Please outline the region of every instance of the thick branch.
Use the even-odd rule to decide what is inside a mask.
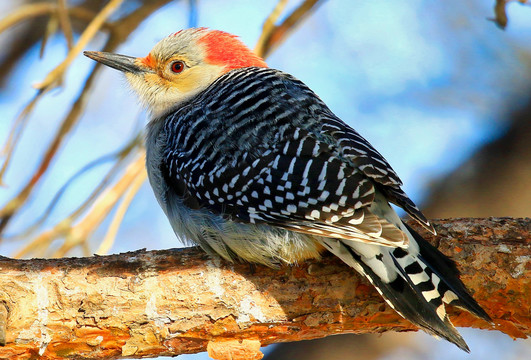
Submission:
[[[236,340],[247,339],[240,347],[255,352],[245,358],[260,358],[258,346],[273,343],[315,338],[340,333],[362,333],[415,330],[414,326],[402,319],[385,304],[373,288],[352,270],[333,257],[276,270],[242,264],[232,265],[209,257],[197,249],[142,251],[101,257],[53,259],[15,260],[4,258],[0,260],[0,329],[4,319],[7,327],[0,330],[0,341],[5,334],[5,346],[0,347],[0,358],[26,358],[40,354],[49,359],[62,357],[89,358],[112,358],[183,354],[209,350],[211,355],[221,359],[226,344],[239,346]],[[479,302],[493,318],[497,329],[513,337],[525,337],[531,334],[531,256],[530,219],[459,219],[435,221],[438,237],[429,236],[422,228],[417,230],[444,253],[457,261],[464,281]],[[454,325],[490,329],[490,325],[454,308],[451,313]]]

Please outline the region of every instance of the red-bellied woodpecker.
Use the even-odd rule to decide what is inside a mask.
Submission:
[[[199,245],[210,254],[216,254],[229,261],[240,260],[272,266],[318,257],[326,249],[369,279],[384,298],[398,313],[431,334],[445,338],[468,352],[468,347],[451,323],[445,311],[445,304],[456,305],[486,320],[491,319],[468,293],[453,262],[447,258],[401,221],[388,203],[395,203],[432,232],[432,226],[401,189],[401,181],[387,162],[366,140],[341,120],[304,84],[290,75],[270,68],[234,36],[224,32],[200,28],[179,31],[160,41],[145,58],[137,58],[101,52],[84,52],[88,57],[125,73],[130,84],[151,112],[146,142],[149,179],[157,199],[179,238]]]

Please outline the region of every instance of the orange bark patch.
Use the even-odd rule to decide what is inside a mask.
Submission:
[[[258,360],[262,359],[264,355],[260,350],[261,343],[257,340],[245,340],[241,341],[237,340],[229,340],[227,341],[209,341],[207,348],[208,353],[210,357],[216,360]]]

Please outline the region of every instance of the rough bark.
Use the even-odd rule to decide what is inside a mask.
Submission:
[[[401,318],[385,304],[375,290],[352,270],[330,255],[319,261],[309,261],[299,266],[271,269],[240,264],[230,264],[210,258],[196,248],[155,251],[139,251],[102,257],[22,260],[0,258],[0,339],[6,344],[0,348],[0,358],[30,358],[40,356],[46,359],[70,357],[100,359],[169,355],[207,351],[217,359],[234,358],[260,359],[259,345],[316,338],[339,333],[367,333],[417,330],[414,326]],[[458,263],[464,281],[479,302],[494,319],[495,327],[457,309],[451,311],[453,323],[457,326],[499,330],[515,338],[525,338],[531,334],[531,254],[530,219],[490,218],[486,219],[457,219],[434,221],[439,236],[434,237],[415,226],[423,236]]]

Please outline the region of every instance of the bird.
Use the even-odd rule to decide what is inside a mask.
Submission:
[[[460,279],[456,265],[404,222],[390,204],[400,207],[411,217],[435,235],[433,226],[401,188],[402,182],[387,161],[369,142],[332,112],[310,88],[290,74],[271,68],[236,36],[223,31],[204,28],[189,28],[173,33],[157,43],[146,57],[134,57],[105,52],[85,51],[84,55],[100,63],[123,72],[129,84],[150,114],[146,134],[146,166],[150,184],[177,237],[183,242],[199,245],[205,252],[232,262],[237,261],[276,267],[319,257],[328,250],[370,281],[388,304],[403,317],[433,336],[443,338],[469,353],[466,342],[452,324],[446,311],[447,304],[459,307],[484,320],[491,321],[489,316],[470,294]]]

